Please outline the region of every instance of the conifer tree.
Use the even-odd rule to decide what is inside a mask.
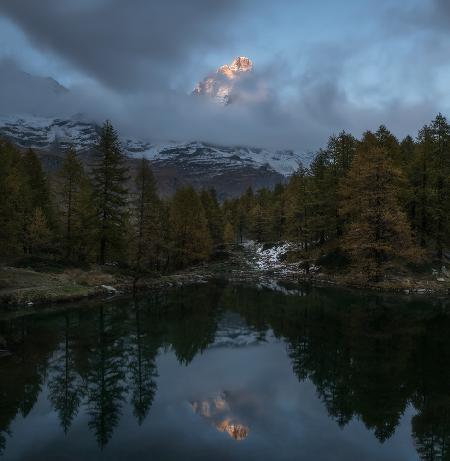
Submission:
[[[285,232],[285,225],[286,221],[285,210],[285,200],[286,196],[285,192],[285,188],[283,184],[277,184],[273,192],[271,202],[271,218],[272,234],[274,239],[278,241],[282,239]]]
[[[307,207],[310,211],[310,218],[309,223],[313,240],[322,245],[333,236],[338,233],[338,228],[337,197],[337,191],[338,177],[333,175],[333,171],[330,165],[328,156],[325,151],[320,151],[310,166],[311,176],[309,179],[310,185],[309,206]]]
[[[411,187],[410,214],[413,229],[417,233],[421,246],[425,247],[432,235],[431,217],[432,215],[432,184],[431,180],[432,172],[432,162],[431,164],[433,145],[433,140],[430,128],[425,125],[419,132],[416,146],[413,157],[408,167],[408,176]]]
[[[124,239],[123,231],[127,220],[127,195],[128,191],[126,186],[128,169],[125,164],[125,159],[117,133],[110,122],[106,121],[103,125],[99,141],[96,147],[94,155],[95,160],[92,170],[93,200],[94,199],[98,229],[98,262],[103,265],[113,254],[120,254],[123,249]]]
[[[87,180],[82,163],[79,159],[75,150],[71,146],[68,150],[58,175],[58,205],[62,219],[62,229],[63,229],[65,256],[69,259],[73,259],[75,248],[79,246],[79,240],[86,238],[84,223],[80,220],[81,214],[83,182]]]
[[[357,145],[357,140],[350,134],[343,131],[337,136],[330,136],[326,150],[329,163],[332,168],[334,176],[339,178],[344,176],[350,168],[354,157]]]
[[[30,213],[32,215],[35,209],[40,208],[45,217],[46,220],[50,227],[54,227],[54,214],[50,197],[50,192],[48,180],[44,172],[40,161],[36,154],[32,149],[28,149],[23,157],[22,163],[23,167],[23,172],[25,176],[28,186],[27,190],[29,194],[28,201],[29,199]]]
[[[399,201],[399,189],[401,185],[402,177],[385,151],[369,142],[368,145],[361,145],[348,175],[343,181],[340,189],[341,201],[341,213],[349,219],[343,242],[344,249],[349,252],[356,274],[371,281],[380,282],[387,269],[405,262],[417,260],[419,254],[414,244],[410,227],[405,214],[402,210]]]
[[[201,191],[200,196],[201,201],[203,206],[208,224],[209,229],[211,238],[214,246],[217,246],[223,243],[224,224],[223,221],[222,211],[218,202],[216,192],[213,188],[210,190],[205,190]]]
[[[238,229],[239,240],[242,244],[244,238],[250,231],[250,213],[255,204],[255,198],[253,190],[251,187],[248,187],[246,191],[240,199],[237,212],[238,216],[238,221],[237,225]]]
[[[304,249],[308,249],[311,238],[310,221],[310,206],[309,173],[305,168],[301,167],[291,179],[286,189],[286,234],[289,239],[301,245]]]
[[[438,259],[443,263],[443,253],[445,246],[450,244],[450,143],[450,126],[445,118],[440,113],[431,124],[430,130],[433,141],[432,163],[433,175],[432,179],[433,183],[433,205],[432,209],[433,213],[434,235],[436,243],[436,251]]]
[[[400,158],[401,168],[403,172],[407,172],[408,166],[412,161],[414,156],[416,145],[414,139],[409,135],[404,138],[400,144]]]
[[[74,255],[81,261],[92,261],[96,259],[98,251],[98,227],[99,229],[97,214],[96,204],[93,198],[93,185],[88,175],[85,174],[80,184],[78,199],[78,218],[76,222],[74,245]]]
[[[33,213],[26,229],[25,247],[28,254],[34,254],[39,253],[48,248],[51,242],[51,234],[46,217],[42,209],[38,207],[34,209]]]
[[[19,152],[10,144],[5,142],[0,142],[0,220],[0,258],[15,256],[21,254],[23,246],[23,238],[25,229],[30,207],[28,202],[30,195],[27,182],[22,170],[21,159]]]
[[[338,237],[342,236],[342,229],[344,224],[338,210],[339,206],[338,199],[338,189],[340,181],[346,176],[351,166],[357,149],[358,141],[350,134],[343,131],[337,136],[332,136],[329,140],[326,151],[327,163],[328,167],[323,173],[323,179],[318,183],[324,196],[321,201],[326,205],[328,203],[328,211],[332,214],[334,222],[334,229],[330,231],[331,235]]]
[[[136,187],[137,191],[134,205],[135,225],[136,245],[134,259],[134,264],[137,271],[140,272],[146,267],[156,269],[157,248],[160,244],[159,225],[159,215],[160,201],[157,192],[157,188],[156,181],[150,166],[150,162],[146,159],[142,157],[136,177]]]
[[[197,193],[192,187],[187,187],[178,189],[173,198],[170,205],[170,229],[171,243],[173,246],[173,260],[176,267],[184,267],[191,263],[203,261],[209,257],[212,249],[212,242],[204,209]]]
[[[224,243],[228,245],[232,245],[236,243],[236,237],[235,230],[232,224],[227,220],[225,223],[224,230],[224,235],[223,240],[224,238]]]

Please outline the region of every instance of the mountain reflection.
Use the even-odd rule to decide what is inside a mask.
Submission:
[[[411,432],[418,455],[424,460],[450,460],[450,320],[448,300],[411,300],[379,295],[362,295],[330,290],[312,290],[301,296],[288,296],[272,291],[221,284],[209,285],[178,290],[168,295],[137,300],[123,300],[96,306],[92,304],[60,314],[38,315],[0,321],[0,335],[5,339],[11,355],[0,360],[0,453],[8,449],[8,439],[15,437],[10,426],[17,416],[27,417],[41,394],[45,392],[64,433],[68,434],[78,414],[86,415],[88,427],[102,449],[110,442],[128,408],[140,426],[151,415],[153,402],[158,393],[157,357],[164,351],[172,351],[181,365],[189,366],[194,358],[213,344],[222,322],[230,313],[244,320],[252,333],[263,340],[269,331],[285,343],[294,373],[300,381],[311,381],[331,418],[342,428],[358,418],[382,443],[393,436],[408,406],[415,408]],[[192,411],[237,441],[248,438],[251,425],[240,413],[240,397],[228,391],[209,396],[200,394],[191,401]]]
[[[194,401],[191,403],[193,411],[212,423],[220,432],[224,432],[237,441],[241,441],[247,438],[250,432],[249,427],[239,422],[233,414],[233,411],[229,402],[228,401],[228,395],[226,392],[222,392],[215,396],[215,397],[199,401]]]

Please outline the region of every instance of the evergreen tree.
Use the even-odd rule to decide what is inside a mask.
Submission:
[[[50,192],[48,180],[44,172],[40,161],[36,154],[32,149],[28,149],[23,157],[22,163],[23,167],[23,171],[28,185],[30,211],[33,212],[37,207],[41,209],[49,226],[53,228],[54,222],[54,214],[50,197]]]
[[[134,265],[139,274],[145,267],[155,269],[157,266],[156,260],[158,255],[158,246],[160,245],[159,224],[159,215],[160,201],[157,192],[156,182],[148,160],[142,158],[136,178],[136,184],[137,192],[134,206],[136,245],[134,258]]]
[[[334,236],[339,233],[338,226],[339,226],[337,208],[337,191],[338,177],[333,175],[333,171],[329,163],[328,153],[320,151],[312,163],[310,169],[311,171],[309,204],[308,208],[310,211],[310,228],[313,241],[317,242],[321,245]]]
[[[362,144],[359,150],[347,177],[342,183],[340,191],[341,197],[341,213],[349,219],[342,246],[351,254],[354,269],[359,275],[373,281],[380,282],[388,268],[400,263],[417,259],[418,255],[411,234],[411,230],[405,214],[402,210],[398,199],[402,178],[400,173],[395,167],[392,161],[383,149],[373,146],[369,141],[368,146]]]
[[[80,220],[82,213],[82,199],[83,183],[87,180],[82,163],[79,159],[75,150],[71,147],[67,152],[60,170],[58,174],[58,206],[62,220],[63,238],[66,258],[70,260],[74,257],[75,250],[80,244],[80,240],[86,238],[84,223]]]
[[[232,224],[227,220],[225,223],[224,230],[224,235],[223,240],[224,238],[224,243],[228,245],[231,245],[236,243],[236,235],[235,230]]]
[[[424,126],[420,131],[418,136],[413,158],[408,168],[408,176],[411,187],[411,192],[410,214],[412,226],[419,238],[421,246],[425,247],[432,236],[432,227],[431,223],[432,209],[432,189],[431,184],[432,169],[431,160],[433,145],[433,141],[431,131],[428,126]]]
[[[285,197],[286,199],[285,188],[283,184],[277,184],[273,192],[272,203],[271,208],[271,218],[272,234],[274,239],[278,241],[282,240],[283,236],[285,233],[285,225],[286,221],[285,210]]]
[[[222,211],[218,202],[216,192],[213,188],[210,190],[205,190],[201,191],[200,196],[201,201],[204,209],[206,218],[208,223],[209,232],[214,246],[222,245],[223,241],[224,225],[223,220]]]
[[[443,254],[445,246],[450,244],[450,126],[445,118],[440,113],[430,126],[430,130],[433,141],[432,163],[433,175],[432,179],[433,183],[433,205],[432,210],[434,229],[434,235],[436,243],[436,251],[438,259],[443,263]]]
[[[13,257],[22,253],[24,241],[24,233],[30,208],[28,201],[31,195],[28,191],[28,186],[25,175],[23,174],[20,154],[11,144],[4,142],[0,142],[0,210],[0,258]]]
[[[48,249],[51,243],[51,233],[45,215],[41,208],[35,208],[26,228],[25,243],[26,252],[29,254],[33,254],[40,253]]]
[[[343,131],[337,136],[332,136],[329,140],[326,151],[327,160],[324,165],[329,167],[322,172],[322,177],[319,181],[319,186],[323,196],[321,200],[324,205],[332,216],[334,229],[329,229],[329,235],[339,237],[342,235],[343,222],[342,218],[339,214],[338,191],[340,181],[346,176],[352,164],[356,151],[359,142],[350,134]],[[332,223],[326,220],[327,225]]]
[[[250,186],[241,198],[240,197],[237,213],[238,219],[237,226],[238,230],[239,240],[242,243],[244,237],[250,233],[250,213],[255,205],[255,198],[253,190]]]
[[[400,144],[400,162],[402,171],[405,172],[408,170],[408,165],[412,162],[415,152],[416,145],[414,139],[409,135],[404,138]]]
[[[309,244],[311,240],[310,215],[310,199],[309,174],[307,170],[301,167],[291,179],[286,189],[286,236],[291,240],[301,245],[304,249],[308,249]]]
[[[170,232],[173,257],[173,261],[176,267],[184,267],[191,263],[203,261],[207,259],[210,255],[212,247],[212,242],[204,209],[197,193],[192,187],[187,187],[178,189],[173,198],[170,205]]]
[[[95,161],[92,170],[93,197],[98,225],[97,231],[99,248],[98,253],[98,262],[103,265],[112,255],[120,254],[123,249],[124,239],[123,232],[127,219],[127,195],[128,191],[126,186],[128,169],[125,164],[125,158],[116,131],[108,120],[102,127],[100,139],[96,147],[94,157]]]

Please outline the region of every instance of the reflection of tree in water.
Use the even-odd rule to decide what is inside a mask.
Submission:
[[[119,422],[122,404],[124,400],[126,389],[124,381],[125,375],[125,361],[123,339],[117,330],[120,325],[112,321],[113,317],[105,313],[106,309],[102,306],[98,312],[98,335],[89,352],[89,369],[86,379],[87,405],[87,411],[90,416],[88,424],[93,431],[100,447],[106,446]]]
[[[142,313],[139,305],[136,302],[134,307],[135,319],[135,330],[131,337],[131,342],[129,354],[129,360],[131,400],[134,410],[134,414],[140,426],[147,416],[154,399],[157,388],[155,380],[157,376],[157,372],[155,360],[159,349],[159,343],[154,340],[143,328],[141,319]]]
[[[450,328],[450,318],[438,303],[407,301],[398,302],[396,298],[373,296],[356,296],[339,292],[314,290],[304,298],[281,296],[265,289],[255,294],[253,289],[244,289],[227,295],[226,306],[239,312],[249,324],[261,330],[271,328],[277,336],[286,340],[294,372],[301,381],[308,379],[312,381],[329,414],[343,427],[356,416],[383,442],[393,435],[407,406],[412,403],[420,413],[413,419],[414,435],[422,459],[450,459],[448,444],[450,438],[449,411],[443,409],[442,402],[438,407],[440,411],[427,412],[428,406],[420,402],[450,399],[450,343],[448,335]],[[440,456],[434,458],[423,454],[432,452],[430,445]],[[432,386],[438,384],[440,389],[432,392]],[[429,346],[434,341],[434,347]]]
[[[66,435],[78,410],[82,397],[81,379],[75,368],[75,363],[73,347],[73,338],[71,334],[70,318],[69,314],[65,314],[64,339],[58,348],[52,361],[49,367],[49,378],[48,383],[50,400],[59,417],[61,425]]]
[[[423,459],[429,461],[439,461],[450,460],[450,342],[448,334],[450,330],[450,323],[449,316],[441,313],[428,323],[421,333],[418,343],[420,347],[415,355],[411,365],[415,378],[415,391],[412,401],[418,413],[412,420],[412,430],[417,450]]]
[[[2,455],[6,447],[6,434],[9,432],[5,431],[0,431],[0,455]]]
[[[222,288],[214,286],[209,286],[205,287],[192,287],[178,291],[174,297],[168,300],[167,313],[163,320],[166,327],[166,341],[172,348],[181,364],[188,365],[193,359],[198,354],[205,350],[210,344],[214,342],[217,325],[217,305],[222,293]]]
[[[0,333],[6,340],[8,348],[12,355],[2,359],[0,369],[0,454],[5,450],[7,439],[10,434],[10,425],[19,413],[24,419],[33,408],[41,391],[45,376],[48,360],[57,344],[57,329],[49,331],[43,323],[24,317],[13,321],[0,323]],[[40,338],[38,342],[34,340]]]
[[[247,288],[204,286],[179,290],[155,302],[145,298],[136,306],[127,301],[119,301],[97,309],[92,308],[61,316],[22,319],[0,324],[0,334],[6,338],[14,357],[3,359],[0,369],[0,450],[4,449],[8,428],[18,413],[27,415],[34,405],[47,375],[51,404],[59,416],[63,430],[67,432],[79,406],[85,406],[90,417],[89,425],[101,447],[106,445],[119,421],[125,397],[131,404],[137,421],[142,424],[149,412],[156,392],[156,357],[161,347],[173,350],[180,363],[187,364],[213,342],[222,307],[238,313],[264,337],[268,329],[286,341],[294,372],[300,380],[310,379],[329,414],[341,426],[358,417],[382,442],[392,436],[407,406],[412,404],[417,411],[412,421],[412,433],[419,455],[426,461],[450,459],[450,336],[450,317],[442,306],[429,302],[400,302],[376,296],[363,297],[340,292],[311,290],[305,297],[283,296],[270,291]]]
[[[450,398],[448,397],[443,401],[436,401],[421,410],[419,414],[413,417],[412,422],[412,431],[417,450],[422,459],[428,461],[445,461],[450,460]]]

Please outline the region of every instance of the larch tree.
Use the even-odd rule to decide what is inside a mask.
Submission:
[[[125,163],[125,159],[117,133],[110,122],[106,121],[102,128],[100,138],[94,153],[94,162],[92,169],[93,201],[95,205],[97,224],[98,258],[99,264],[105,264],[112,254],[119,254],[123,251],[124,237],[124,230],[126,226],[128,213],[127,206],[127,199],[128,191],[126,186],[128,178],[128,169]]]
[[[69,260],[73,258],[75,250],[79,239],[83,238],[82,231],[84,226],[80,219],[81,213],[83,182],[87,180],[83,166],[73,147],[69,147],[58,175],[57,184],[58,202],[62,224],[65,255]]]
[[[204,209],[198,194],[192,187],[179,188],[171,201],[170,212],[170,232],[174,265],[178,267],[184,267],[192,263],[207,260],[212,250],[212,242]]]
[[[31,194],[28,193],[28,185],[25,176],[22,171],[21,158],[20,153],[11,144],[4,142],[0,142],[0,198],[0,219],[0,257],[5,258],[20,254],[22,251],[24,242],[23,237],[26,227],[26,223],[30,218],[30,207],[28,202]]]
[[[426,247],[429,241],[432,237],[432,185],[432,161],[433,140],[431,131],[428,126],[424,126],[419,132],[416,145],[412,159],[408,166],[408,179],[411,186],[410,213],[410,217],[413,229],[416,233],[422,247]]]
[[[433,173],[432,177],[433,191],[433,201],[432,214],[437,257],[443,266],[443,256],[444,250],[450,243],[450,141],[450,126],[445,117],[439,114],[435,119],[430,126],[431,135],[433,140],[432,157],[432,167]]]
[[[31,210],[35,210],[36,208],[40,208],[44,214],[47,221],[52,226],[54,221],[54,216],[50,194],[48,179],[42,167],[41,162],[34,151],[32,149],[28,149],[22,158],[23,172],[28,184],[29,200]]]
[[[213,189],[201,191],[200,196],[201,201],[204,209],[207,220],[211,238],[214,246],[222,245],[224,237],[223,235],[224,229],[224,225],[222,213],[217,197],[216,191]]]
[[[139,273],[148,268],[155,269],[157,265],[156,260],[158,256],[157,248],[160,239],[159,230],[159,217],[160,201],[157,191],[157,185],[148,159],[142,158],[140,162],[135,182],[136,184],[136,197],[134,202],[135,242],[133,261],[136,271]]]
[[[399,202],[399,189],[401,188],[402,176],[384,149],[369,144],[360,146],[348,175],[343,181],[340,188],[341,206],[340,213],[347,218],[348,223],[342,243],[343,248],[350,254],[355,274],[370,281],[380,282],[389,268],[400,265],[406,262],[418,260],[419,252],[415,246],[412,236],[411,228]]]
[[[287,238],[301,245],[303,249],[307,250],[311,241],[310,212],[310,174],[305,168],[301,167],[291,179],[286,189],[286,234]]]

